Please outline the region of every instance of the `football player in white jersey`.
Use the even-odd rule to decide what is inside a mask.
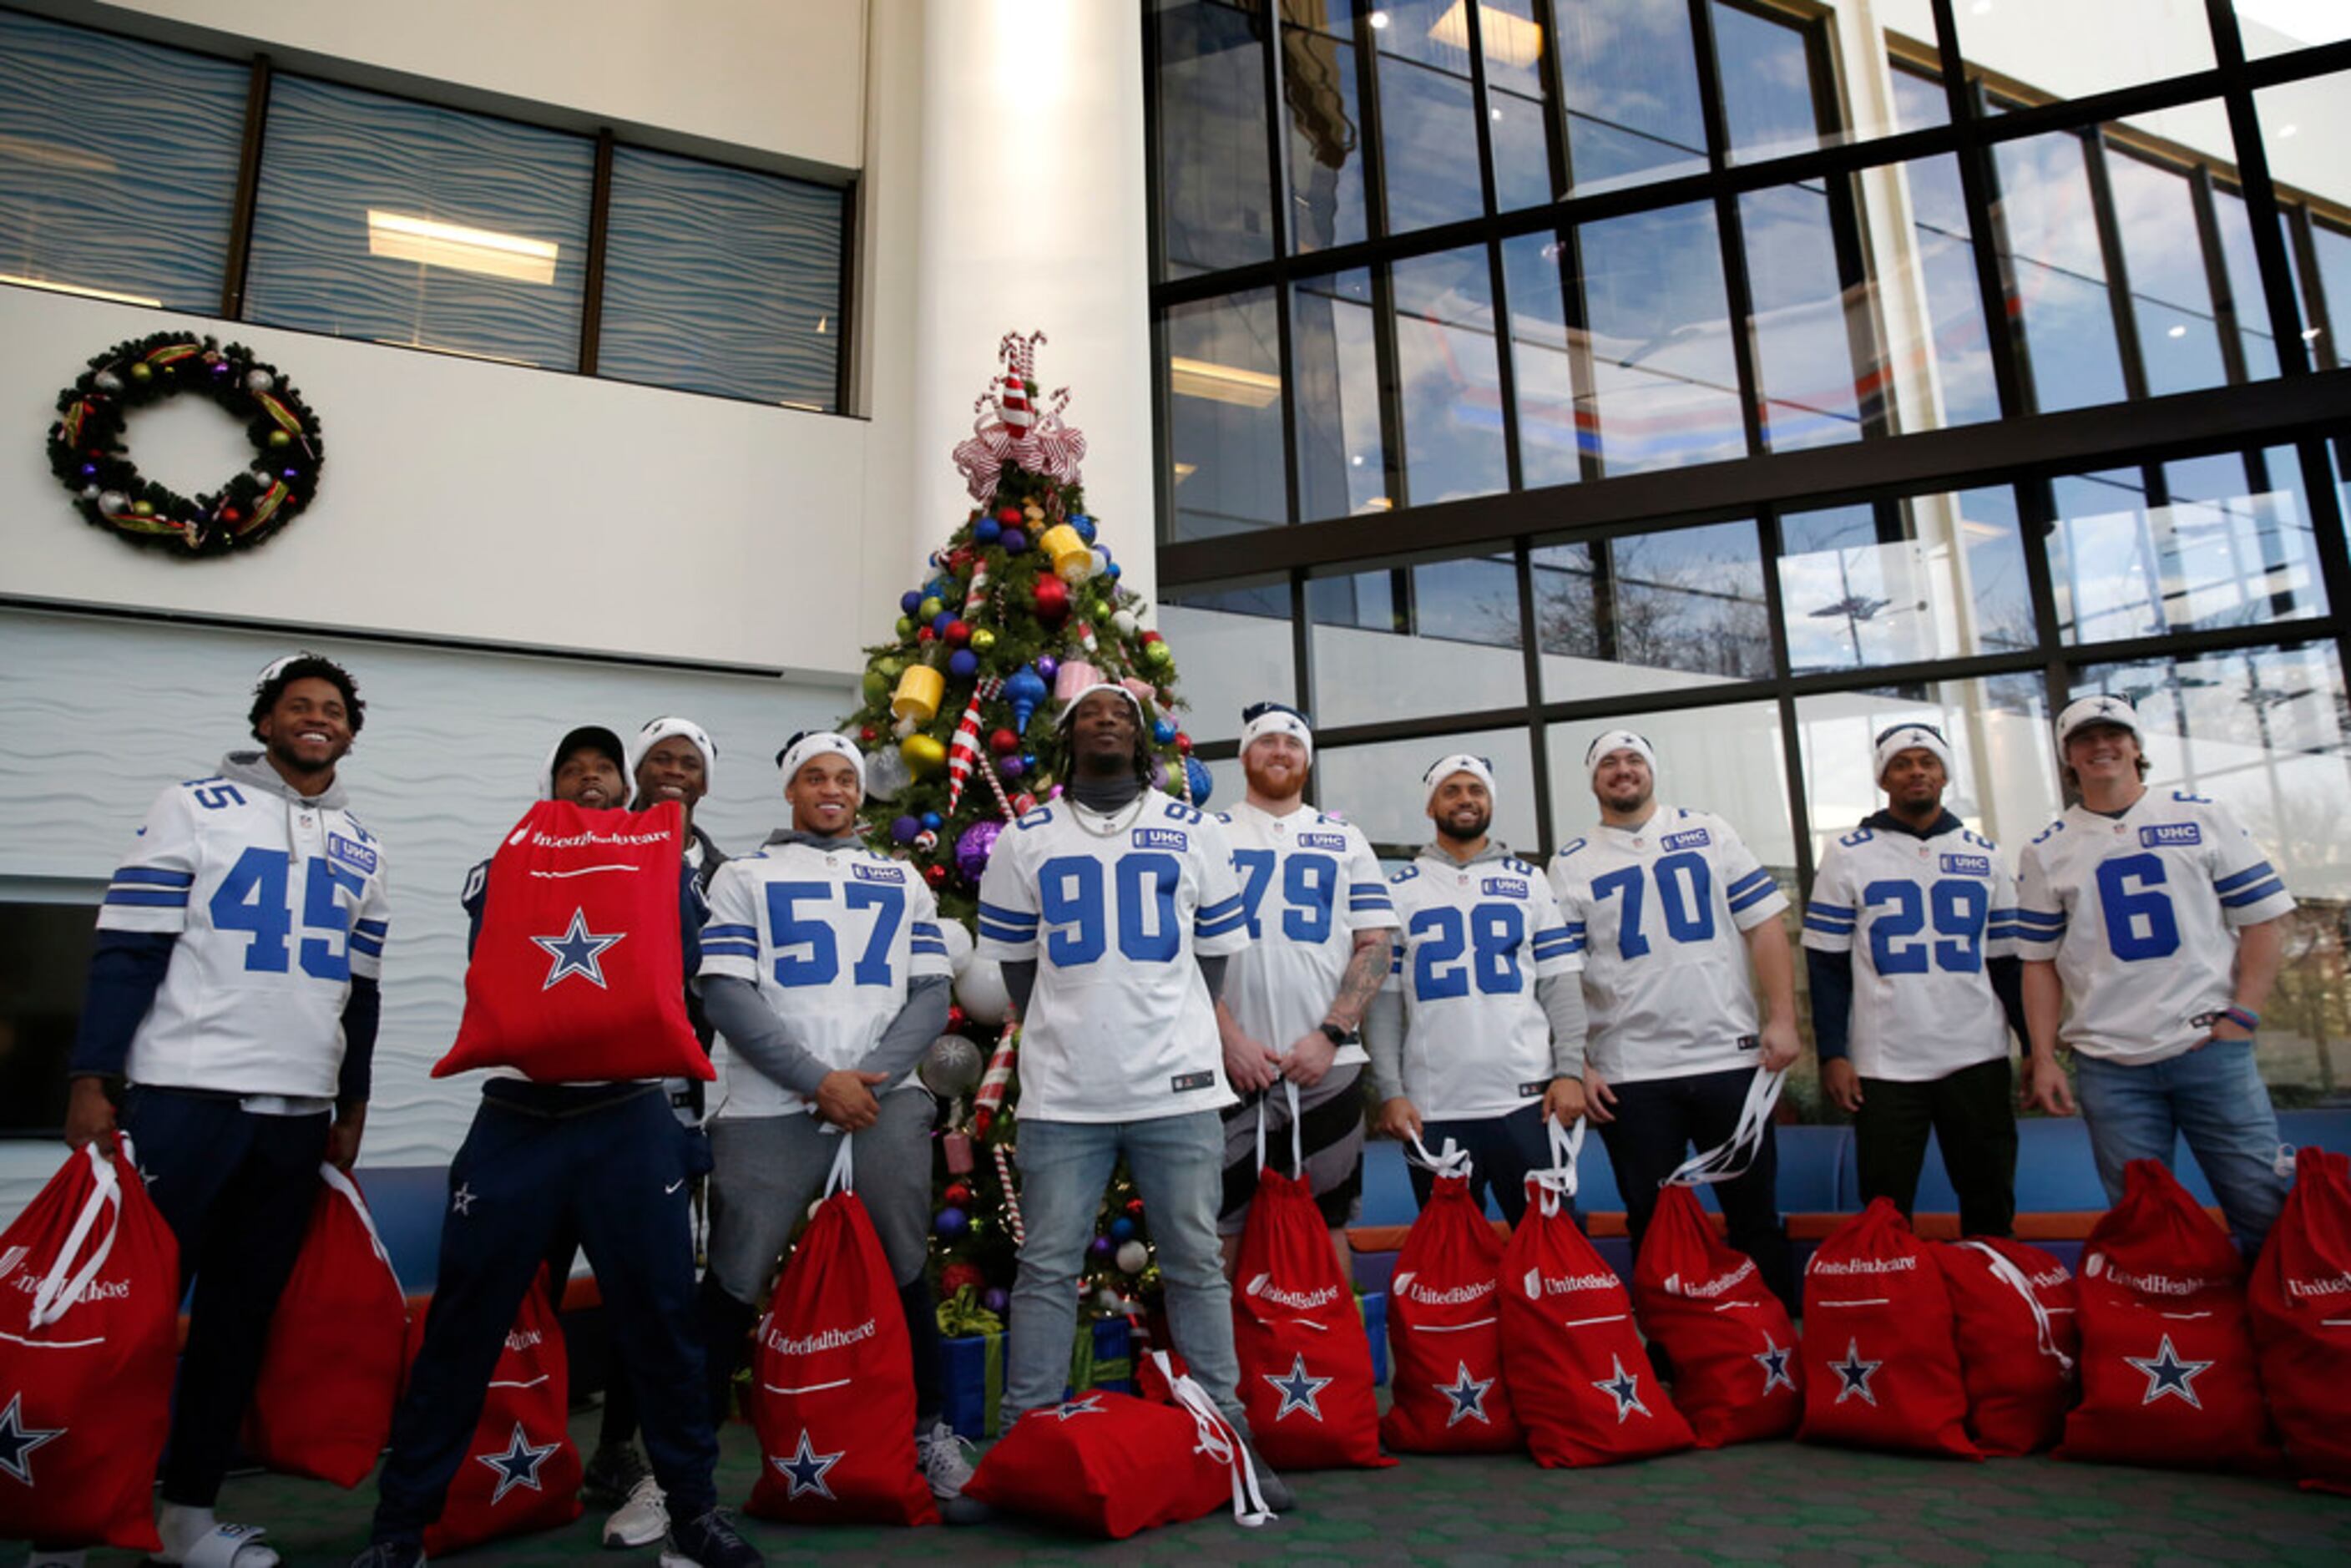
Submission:
[[[725,1419],[731,1382],[787,1243],[821,1191],[842,1133],[859,1134],[858,1186],[893,1271],[913,1350],[918,1456],[947,1521],[970,1523],[984,1511],[959,1494],[971,1471],[954,1430],[940,1420],[936,1305],[927,1275],[934,1102],[914,1068],[947,1023],[951,972],[935,896],[913,866],[864,848],[855,813],[864,792],[863,756],[844,735],[816,731],[794,737],[778,758],[792,821],[751,855],[726,862],[711,883],[711,918],[702,934],[701,995],[719,1036],[710,1133],[714,1156],[709,1270],[702,1288],[715,1419]]]
[[[322,1160],[348,1170],[357,1156],[368,1103],[387,913],[384,847],[353,818],[336,772],[366,716],[351,676],[331,660],[308,653],[275,661],[260,673],[247,720],[262,749],[230,751],[214,775],[168,787],[156,800],[104,898],[71,1073],[67,1140],[77,1148],[114,1130],[116,1092],[149,1193],[181,1242],[182,1283],[196,1286],[160,1490],[161,1561],[266,1568],[278,1560],[255,1527],[217,1524],[214,1514],[276,1308],[306,1234]]]
[[[1832,846],[1820,862],[1803,924],[1816,1045],[1825,1094],[1853,1117],[1861,1200],[1886,1196],[1909,1216],[1930,1133],[1938,1138],[1966,1235],[2007,1236],[2012,1228],[2017,1145],[2009,1042],[2011,1027],[2022,1038],[2014,883],[1994,844],[1969,831],[1942,803],[1952,756],[1943,734],[1932,726],[1909,721],[1878,735],[1873,760],[1888,804]]]
[[[1597,737],[1585,758],[1602,821],[1556,852],[1548,873],[1565,920],[1586,942],[1582,982],[1592,1024],[1584,1087],[1607,1147],[1636,1253],[1661,1183],[1696,1148],[1718,1147],[1733,1133],[1756,1069],[1784,1069],[1797,1056],[1792,947],[1780,918],[1788,901],[1729,823],[1711,814],[1661,803],[1655,798],[1655,748],[1640,735],[1618,728]],[[1767,1123],[1761,1150],[1744,1175],[1715,1186],[1733,1247],[1748,1254],[1775,1293],[1794,1305],[1789,1253],[1776,1203],[1776,1142]]]
[[[1081,1268],[1114,1165],[1123,1155],[1148,1210],[1176,1349],[1237,1430],[1247,1433],[1217,1227],[1222,1176],[1223,1109],[1232,1103],[1215,1011],[1228,957],[1248,945],[1247,918],[1222,824],[1151,787],[1150,714],[1126,686],[1102,681],[1076,693],[1061,716],[1057,765],[1066,794],[1023,816],[998,840],[979,888],[977,955],[999,961],[1021,1025],[1018,1060],[1019,1157],[1026,1231],[1013,1296],[1002,1412],[1007,1427],[1025,1411],[1058,1402],[1066,1385]],[[1288,1490],[1259,1465],[1269,1504],[1288,1507]]]
[[[1571,1125],[1586,1112],[1583,1079],[1586,1019],[1577,979],[1583,946],[1537,870],[1489,839],[1494,775],[1485,758],[1457,753],[1432,764],[1423,779],[1435,840],[1390,882],[1400,928],[1389,977],[1366,1022],[1366,1038],[1383,1132],[1402,1141],[1416,1135],[1434,1149],[1448,1138],[1471,1155],[1471,1197],[1482,1207],[1488,1189],[1513,1226],[1525,1209],[1525,1175],[1551,1164],[1544,1121]],[[1417,1200],[1427,1203],[1433,1176],[1415,1163],[1408,1167]]]
[[[1268,1148],[1278,1148],[1289,1118],[1288,1097],[1273,1091],[1285,1080],[1297,1085],[1305,1173],[1325,1219],[1343,1273],[1353,1276],[1346,1228],[1361,1206],[1364,1121],[1359,1073],[1367,1058],[1359,1035],[1364,1015],[1387,977],[1396,919],[1384,873],[1361,829],[1302,802],[1313,737],[1306,717],[1292,708],[1269,701],[1244,710],[1240,756],[1246,784],[1245,800],[1220,817],[1231,844],[1251,943],[1230,960],[1218,1011],[1228,1076],[1248,1101],[1227,1112],[1223,1211],[1220,1220],[1229,1269],[1256,1186],[1258,1119],[1269,1119]]]
[[[2283,956],[2283,918],[2294,906],[2278,873],[2225,806],[2189,791],[2149,791],[2138,716],[2126,698],[2099,695],[2070,703],[2054,726],[2066,787],[2077,800],[2025,848],[2020,863],[2018,925],[2031,1051],[2029,1103],[2054,1114],[2070,1113],[2076,1092],[2109,1199],[2120,1201],[2125,1166],[2135,1157],[2169,1161],[2177,1136],[2184,1138],[2211,1186],[2235,1237],[2249,1255],[2257,1249],[2282,1207],[2288,1182],[2276,1116],[2255,1060],[2253,1035]],[[2077,1077],[2071,1092],[2056,1054],[2060,1042],[2073,1052]]]

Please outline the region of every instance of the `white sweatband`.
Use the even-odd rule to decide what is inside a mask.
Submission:
[[[1426,795],[1425,805],[1433,804],[1439,788],[1455,774],[1467,773],[1479,780],[1485,787],[1490,799],[1495,790],[1495,780],[1490,768],[1484,758],[1467,754],[1453,754],[1441,758],[1427,770],[1424,777]]]
[[[662,716],[648,722],[638,733],[629,749],[628,767],[629,782],[633,792],[636,772],[646,756],[661,740],[673,737],[684,737],[701,752],[705,768],[705,789],[714,786],[716,748],[705,731],[691,719],[676,716]]]
[[[1311,730],[1302,716],[1288,708],[1271,707],[1244,724],[1240,733],[1239,748],[1244,755],[1254,741],[1268,735],[1286,735],[1294,737],[1305,750],[1308,762],[1311,762],[1313,745]]]
[[[1889,766],[1900,751],[1916,748],[1928,750],[1941,763],[1948,777],[1954,768],[1953,755],[1945,737],[1931,727],[1915,722],[1892,727],[1878,737],[1874,748],[1875,779],[1882,781]]]
[[[1585,759],[1588,775],[1595,777],[1601,763],[1608,755],[1619,750],[1629,749],[1637,753],[1644,760],[1654,776],[1657,768],[1657,760],[1652,745],[1645,737],[1626,729],[1614,729],[1604,732],[1594,739],[1588,749]]]
[[[789,787],[804,766],[820,757],[839,756],[848,760],[855,772],[861,796],[865,789],[865,760],[862,754],[850,738],[837,732],[813,731],[799,737],[784,752],[778,763],[784,785]]]
[[[1147,727],[1152,722],[1152,717],[1142,699],[1132,690],[1121,683],[1104,680],[1096,682],[1082,688],[1072,695],[1058,717],[1057,724],[1063,727],[1069,727],[1078,708],[1086,697],[1097,692],[1112,692],[1123,697],[1134,708],[1139,724]]]

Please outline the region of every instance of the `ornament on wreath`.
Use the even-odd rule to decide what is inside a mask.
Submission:
[[[87,520],[137,544],[175,547],[191,555],[218,555],[258,545],[286,526],[315,498],[323,450],[318,418],[275,368],[259,361],[244,346],[172,330],[119,344],[89,360],[87,370],[56,399],[59,417],[47,434],[50,467]],[[245,423],[256,451],[252,466],[230,476],[218,490],[188,497],[142,476],[123,443],[128,413],[183,393],[204,397]]]

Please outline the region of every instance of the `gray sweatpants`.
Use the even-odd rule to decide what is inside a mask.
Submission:
[[[709,1271],[730,1298],[748,1307],[765,1302],[786,1246],[820,1193],[840,1146],[840,1135],[811,1113],[772,1116],[713,1119],[707,1125],[715,1162],[710,1188]],[[870,1214],[896,1284],[912,1282],[925,1267],[930,1224],[932,1161],[929,1136],[935,1102],[918,1083],[884,1093],[875,1124],[854,1136],[852,1184]]]

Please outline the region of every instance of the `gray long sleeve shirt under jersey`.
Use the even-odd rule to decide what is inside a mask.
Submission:
[[[1554,1078],[1582,1076],[1587,1022],[1579,974],[1571,973],[1536,977],[1535,996],[1548,1020],[1552,1047],[1552,1073]],[[1374,1090],[1381,1102],[1405,1096],[1402,1070],[1405,1029],[1405,1000],[1401,988],[1385,987],[1375,996],[1362,1030]],[[1486,848],[1464,862],[1433,844],[1423,847],[1416,858],[1446,872],[1509,858],[1509,850],[1489,841]]]
[[[705,976],[696,982],[705,1012],[733,1051],[768,1079],[811,1099],[824,1077],[834,1070],[792,1038],[788,1022],[765,1002],[755,982],[730,976]],[[910,980],[905,1002],[877,1041],[855,1065],[855,1071],[887,1074],[882,1092],[895,1087],[916,1064],[930,1043],[946,1029],[951,981],[945,976],[921,976]],[[827,837],[784,829],[769,835],[766,846],[796,842],[821,849],[857,850],[863,846],[855,836]]]

